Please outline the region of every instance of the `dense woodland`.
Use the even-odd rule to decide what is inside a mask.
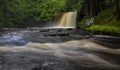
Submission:
[[[84,10],[85,14],[85,18],[80,22],[78,26],[81,27],[83,27],[87,29],[88,30],[96,32],[102,34],[102,33],[105,34],[120,35],[120,0],[85,0],[84,3],[84,7],[83,7],[85,11]],[[89,19],[90,21],[90,18],[94,18],[94,20],[92,24],[90,25],[89,26],[89,27],[84,26],[85,24],[86,19]]]
[[[40,22],[44,22],[48,21],[53,20],[56,15],[66,12],[73,11],[77,11],[78,13],[78,18],[77,27],[86,27],[84,23],[86,19],[89,19],[93,17],[95,18],[94,23],[91,25],[108,25],[108,27],[111,26],[115,26],[119,27],[120,25],[120,0],[0,0],[0,27],[27,27],[31,25],[32,26],[31,24],[45,24]],[[119,29],[117,29],[117,32],[119,32]]]
[[[94,17],[95,16],[100,12],[103,10],[104,10],[113,6],[114,5],[116,9],[115,14],[116,12],[116,17],[117,15],[118,19],[120,19],[120,15],[119,11],[120,13],[119,2],[118,0],[85,0],[85,6],[84,4],[86,12],[86,16]]]
[[[69,11],[78,10],[76,9],[80,8],[81,5],[80,4],[79,6],[80,2],[71,0],[0,0],[0,27],[25,27],[31,24],[32,23],[37,24],[35,23],[39,23],[42,24],[39,22],[48,21],[52,19],[57,15],[64,12]]]

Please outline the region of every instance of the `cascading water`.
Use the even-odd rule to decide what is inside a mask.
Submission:
[[[60,14],[59,15],[55,17],[54,21],[50,21],[47,23],[46,23],[44,27],[38,29],[54,29],[59,28],[57,29],[61,28],[65,28],[63,29],[68,28],[76,28],[76,21],[77,15],[77,11],[72,11],[74,12],[67,12]]]
[[[54,24],[55,22],[55,27],[64,28],[75,28],[76,26],[76,22],[77,12],[75,10],[74,12],[70,12],[64,13],[60,15],[58,15],[55,19]]]

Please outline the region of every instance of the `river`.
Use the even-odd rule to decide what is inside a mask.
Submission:
[[[81,29],[74,29],[69,28],[65,29],[50,29],[28,28],[26,29],[5,29],[5,31],[1,32],[0,35],[0,70],[120,70],[120,60],[119,62],[120,56],[120,37],[104,35],[95,35],[85,31]]]

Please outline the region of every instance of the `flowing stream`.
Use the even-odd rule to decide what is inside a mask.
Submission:
[[[76,15],[77,12],[68,12],[56,17],[55,20],[54,26],[52,27],[46,28],[40,29],[42,28],[36,28],[20,29],[16,28],[10,29],[5,29],[5,31],[1,32],[0,35],[0,70],[120,70],[120,37],[111,36],[103,35],[94,35],[88,32],[81,29],[75,29]]]
[[[0,37],[0,46],[1,44],[0,51],[0,70],[95,70],[93,69],[102,70],[119,70],[120,68],[120,60],[119,62],[120,56],[120,51],[119,47],[120,45],[119,43],[120,37],[109,36],[99,35],[92,35],[82,30],[78,29],[36,29],[32,29],[30,30],[10,31],[9,31],[6,33],[2,33]],[[114,47],[115,45],[116,47],[116,48]],[[113,44],[111,45],[108,44]]]

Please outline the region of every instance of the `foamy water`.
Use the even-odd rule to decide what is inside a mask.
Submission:
[[[3,52],[11,52],[15,53],[26,52],[31,52],[35,53],[48,55],[57,57],[61,59],[62,57],[62,59],[66,59],[73,62],[78,63],[81,65],[79,66],[92,67],[103,68],[107,69],[111,68],[116,69],[120,69],[120,65],[119,62],[116,62],[117,59],[120,58],[120,49],[115,49],[107,48],[98,44],[95,43],[88,40],[73,40],[75,41],[71,41],[60,43],[30,43],[23,47],[24,46],[20,47],[16,47],[18,46],[12,47],[0,47],[0,51]],[[112,55],[110,56],[108,58],[108,55]]]
[[[99,43],[103,43],[112,44],[115,40],[119,41],[119,37],[107,36],[100,35],[96,36],[93,36],[97,38],[88,38],[89,37],[89,33],[86,33],[83,31],[75,29],[50,29],[52,30],[46,29],[40,29],[42,30],[36,29],[32,29],[30,30],[12,31],[13,32],[3,33],[0,37],[0,70],[94,70],[94,69],[101,70],[119,70],[120,68],[120,60],[119,62],[120,56],[120,51],[119,47],[116,47],[116,49],[111,48],[108,46],[104,46],[100,44],[93,42],[93,39],[94,39],[101,42]],[[114,44],[117,44],[116,46],[117,46],[119,45],[119,42],[117,42],[112,45],[110,45],[114,47],[115,45]],[[66,34],[68,35],[63,35]]]

